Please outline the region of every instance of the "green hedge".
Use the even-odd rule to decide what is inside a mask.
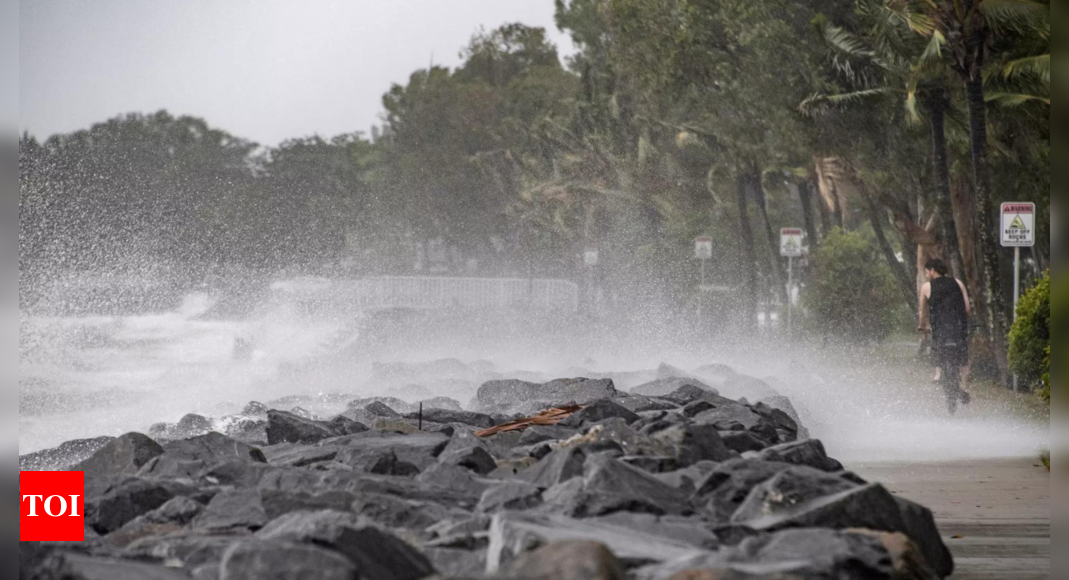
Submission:
[[[818,329],[827,334],[842,336],[852,341],[883,340],[893,331],[905,307],[896,291],[897,285],[890,268],[867,239],[857,232],[846,232],[836,229],[826,237],[811,258],[812,272],[803,300]]]
[[[1045,386],[1049,398],[1050,308],[1050,275],[1049,270],[1036,286],[1026,292],[1020,299],[1017,306],[1017,318],[1011,328],[1009,335],[1009,359],[1010,369],[1017,374],[1022,384],[1042,390]]]

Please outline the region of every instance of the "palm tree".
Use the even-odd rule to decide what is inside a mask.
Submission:
[[[937,206],[943,246],[943,254],[950,263],[955,277],[965,278],[951,194],[945,118],[953,105],[945,68],[937,58],[940,46],[911,33],[908,24],[887,8],[882,0],[872,0],[858,5],[860,15],[866,24],[863,37],[826,22],[822,32],[832,52],[832,64],[853,90],[836,94],[813,94],[799,105],[803,112],[814,113],[827,106],[848,106],[863,100],[875,98],[890,98],[902,101],[907,113],[906,118],[912,125],[922,121],[922,108],[926,115],[931,134],[932,148],[931,157]]]
[[[999,282],[999,246],[996,238],[995,207],[988,157],[988,129],[985,81],[990,75],[990,68],[986,66],[991,55],[998,55],[999,43],[1009,40],[1011,44],[1045,42],[1049,46],[1050,21],[1049,0],[884,0],[884,4],[906,21],[915,32],[929,41],[934,53],[943,59],[964,85],[969,121],[969,141],[973,172],[973,187],[977,205],[985,310],[985,324],[988,335],[996,343],[1000,370],[1006,375],[1006,337],[1008,329],[1008,307]],[[1049,85],[1049,47],[1045,56],[1039,54],[1033,59],[1011,62],[1003,70],[1004,77],[1012,77],[1019,72],[1029,70],[1042,72],[1045,65]],[[1008,99],[1010,103],[1023,101],[1018,97]]]

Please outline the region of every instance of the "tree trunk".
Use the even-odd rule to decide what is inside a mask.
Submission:
[[[817,248],[818,244],[818,234],[816,225],[813,214],[812,204],[813,192],[812,187],[814,186],[809,182],[791,185],[797,189],[803,213],[803,217],[806,231],[809,238],[809,244],[811,252]]]
[[[746,333],[751,332],[756,322],[758,290],[757,285],[757,268],[753,234],[748,214],[747,175],[741,171],[737,177],[737,201],[739,212],[739,222],[742,251],[740,266],[742,270],[740,274],[745,283],[742,312],[743,316],[742,330]]]
[[[947,145],[945,131],[945,113],[948,103],[944,94],[933,98],[929,104],[932,138],[932,157],[935,191],[944,249],[944,255],[950,264],[954,277],[959,280],[965,280],[965,272],[959,247],[957,230],[951,197]]]
[[[966,94],[969,114],[970,136],[970,146],[973,170],[974,193],[977,203],[978,230],[984,295],[987,306],[984,319],[987,332],[997,355],[997,363],[1004,382],[1008,375],[1006,356],[1007,356],[1008,309],[999,279],[1000,248],[996,237],[995,208],[987,154],[987,126],[982,71],[983,64],[984,38],[983,33],[974,33],[969,47],[970,57],[965,76]]]
[[[755,195],[754,198],[757,202],[766,233],[769,245],[769,255],[771,266],[772,279],[776,286],[776,295],[780,297],[786,306],[788,298],[785,279],[779,251],[779,240],[773,229],[768,216],[766,195],[764,191],[760,172],[756,170],[749,177],[749,181]]]
[[[870,220],[879,246],[891,270],[899,284],[902,295],[915,314],[918,312],[918,303],[914,285],[904,265],[898,258],[887,238],[884,231],[879,208],[869,191],[866,185],[857,180],[858,189],[866,203]]]

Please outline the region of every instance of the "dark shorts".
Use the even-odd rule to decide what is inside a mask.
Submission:
[[[931,350],[933,363],[937,366],[948,366],[955,365],[962,368],[968,364],[968,346],[967,341],[960,341],[958,342],[945,342],[938,344],[933,344]]]

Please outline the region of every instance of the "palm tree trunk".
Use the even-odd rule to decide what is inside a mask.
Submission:
[[[916,315],[918,311],[918,302],[913,281],[909,275],[904,264],[897,257],[884,232],[879,209],[867,186],[857,179],[858,189],[866,203],[870,220],[879,246],[887,262],[899,285],[903,297]]]
[[[783,305],[787,303],[788,298],[785,279],[779,251],[779,240],[773,229],[768,216],[766,195],[764,191],[760,172],[756,171],[750,175],[749,180],[755,194],[754,198],[758,203],[759,211],[765,228],[769,246],[769,256],[771,263],[772,278],[776,285],[776,293],[783,301]]]
[[[745,283],[742,312],[743,316],[742,330],[747,333],[752,330],[757,318],[757,296],[758,298],[756,259],[753,234],[748,213],[747,177],[746,173],[741,171],[737,177],[737,201],[739,212],[740,235],[742,244],[742,254],[740,262],[741,275]]]
[[[970,130],[970,146],[973,170],[974,191],[977,203],[978,230],[984,295],[987,306],[984,318],[985,327],[997,355],[997,364],[1004,383],[1008,374],[1006,358],[1007,354],[1008,310],[1000,283],[1000,249],[996,237],[995,208],[987,155],[987,125],[982,72],[983,62],[983,35],[977,34],[980,38],[975,40],[970,50],[971,61],[966,70],[965,80]]]
[[[808,239],[811,252],[816,249],[818,245],[818,235],[816,223],[814,218],[812,205],[814,184],[807,182],[794,186],[797,188],[800,201],[802,208],[805,227],[809,240]]]
[[[945,114],[947,103],[945,95],[933,98],[929,107],[932,137],[932,158],[937,202],[945,255],[950,264],[954,277],[959,280],[965,280],[965,273],[958,241],[958,236],[951,196],[946,136],[945,131]]]

